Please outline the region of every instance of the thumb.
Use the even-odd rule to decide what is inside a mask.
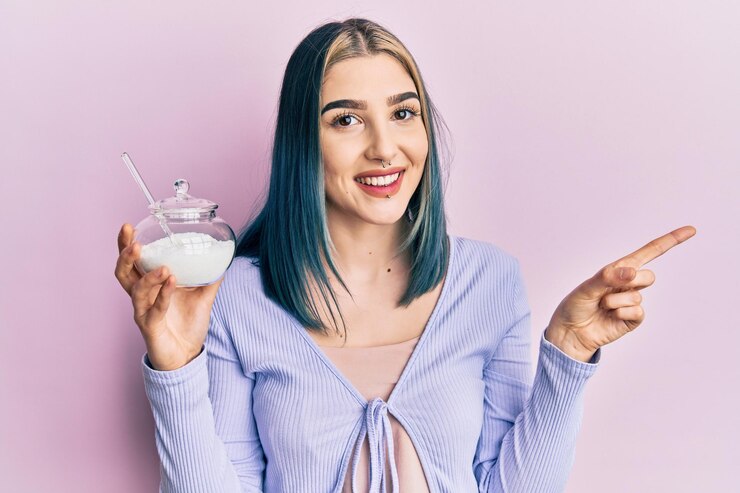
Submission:
[[[637,270],[631,267],[626,266],[618,267],[614,266],[613,271],[614,284],[611,284],[615,287],[619,287],[623,285],[627,284],[633,280],[636,276]]]
[[[627,284],[633,280],[636,275],[636,269],[626,266],[620,266],[610,265],[601,269],[596,275],[589,279],[581,286],[582,290],[581,292],[586,298],[596,300],[602,297],[612,288],[618,288]]]

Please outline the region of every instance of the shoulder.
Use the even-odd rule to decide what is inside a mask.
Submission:
[[[245,257],[236,257],[225,273],[214,302],[213,308],[214,312],[235,338],[243,342],[247,339],[253,343],[263,336],[268,337],[278,324],[277,320],[282,320],[284,313],[282,308],[266,296],[262,282],[260,267],[254,263],[252,259]]]
[[[253,259],[246,257],[235,257],[225,273],[217,294],[216,302],[231,301],[238,299],[244,301],[257,298],[264,293],[262,286],[260,270],[259,266],[254,263]]]
[[[449,235],[454,250],[453,254],[456,258],[457,263],[465,270],[471,271],[496,273],[500,275],[518,275],[520,268],[518,258],[501,247],[488,241],[473,239],[461,236]]]
[[[527,294],[520,263],[517,257],[495,244],[485,241],[450,235],[450,239],[453,244],[453,266],[458,292],[464,293],[477,305],[476,309],[489,310],[494,318],[506,313],[507,320],[518,319],[528,312]]]
[[[451,261],[451,270],[454,274],[455,283],[466,291],[475,292],[489,301],[494,299],[501,300],[517,298],[526,290],[518,258],[494,243],[463,237],[450,235],[450,242],[454,243]]]
[[[260,277],[260,269],[255,259],[249,257],[237,256],[233,260],[224,277],[224,282],[237,280],[242,281],[259,281]]]

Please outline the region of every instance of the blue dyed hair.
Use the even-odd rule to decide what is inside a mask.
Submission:
[[[265,294],[294,316],[306,328],[326,332],[329,328],[322,322],[317,301],[312,295],[311,287],[317,289],[332,321],[332,329],[339,330],[336,315],[345,323],[322,262],[322,258],[344,289],[351,295],[335,266],[331,252],[333,248],[327,224],[324,173],[320,142],[320,92],[324,76],[330,67],[344,59],[386,53],[399,61],[414,81],[420,100],[422,117],[427,133],[429,150],[420,183],[410,200],[405,217],[411,224],[399,250],[409,250],[412,261],[408,286],[397,306],[407,306],[416,298],[431,290],[443,280],[449,262],[449,248],[444,207],[438,136],[446,129],[429,97],[414,59],[402,43],[386,29],[367,19],[354,18],[339,22],[329,22],[315,29],[302,40],[289,59],[282,83],[272,155],[271,177],[265,203],[256,217],[247,224],[239,235],[236,255],[251,258],[260,269]]]

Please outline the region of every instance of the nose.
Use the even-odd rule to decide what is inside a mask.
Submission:
[[[368,143],[365,154],[367,159],[373,161],[379,161],[392,162],[398,153],[398,145],[394,137],[392,129],[385,125],[374,125],[368,133],[369,137]]]

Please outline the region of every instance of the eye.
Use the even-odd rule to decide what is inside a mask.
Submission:
[[[393,114],[401,116],[396,119],[403,121],[410,120],[420,115],[419,111],[410,106],[404,106],[397,109]]]
[[[337,116],[332,120],[331,125],[335,127],[347,127],[352,126],[351,119],[357,119],[356,116],[348,112],[343,112]]]

